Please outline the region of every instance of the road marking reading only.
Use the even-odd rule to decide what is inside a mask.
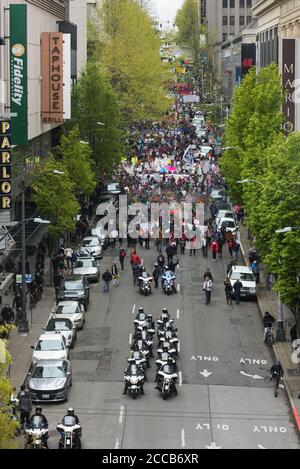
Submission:
[[[132,310],[132,314],[136,313],[135,312],[136,306],[134,303]]]
[[[181,430],[181,436],[182,448],[185,448],[186,445],[185,440],[185,430],[183,427]]]
[[[124,412],[124,406],[122,405],[120,409],[119,422],[119,424],[122,424],[123,420]]]
[[[129,336],[129,345],[133,344],[132,343],[132,333],[130,333]]]
[[[179,378],[179,386],[182,386],[183,379],[182,375],[182,371],[180,371],[178,372]]]

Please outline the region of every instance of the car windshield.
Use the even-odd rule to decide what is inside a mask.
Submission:
[[[64,285],[65,290],[74,291],[78,291],[83,290],[83,287],[82,282],[78,281],[66,281]]]
[[[37,366],[32,376],[34,378],[61,378],[65,377],[64,369],[60,366]]]
[[[222,226],[233,228],[235,227],[235,225],[234,221],[230,221],[226,220],[228,221],[223,221],[222,224]]]
[[[75,268],[85,268],[96,267],[96,263],[94,259],[78,259],[76,263]]]
[[[252,282],[254,281],[254,277],[253,274],[249,273],[245,273],[235,272],[231,274],[231,280],[238,280],[238,279],[242,281],[248,281]]]
[[[71,427],[76,425],[76,421],[74,417],[72,416],[65,416],[63,419],[62,423],[64,426]]]
[[[64,350],[63,344],[61,340],[40,340],[37,345],[36,347],[36,351],[55,351]]]
[[[46,331],[67,331],[72,330],[72,323],[68,320],[57,320],[51,319],[53,320],[50,320],[47,326]]]
[[[77,304],[73,304],[69,305],[58,305],[56,311],[55,309],[55,314],[75,314],[79,312]]]
[[[82,246],[87,247],[94,246],[98,246],[99,244],[98,239],[96,238],[91,238],[83,240]]]

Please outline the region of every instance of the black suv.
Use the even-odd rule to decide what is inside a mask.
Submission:
[[[78,301],[83,304],[86,310],[87,310],[89,303],[89,284],[85,276],[81,275],[69,275],[64,280],[61,285],[59,290],[58,297],[58,302],[63,301]]]

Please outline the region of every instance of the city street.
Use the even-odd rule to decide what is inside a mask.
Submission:
[[[213,263],[209,254],[208,260],[203,260],[201,251],[191,258],[188,252],[181,259],[181,266],[177,275],[180,280],[180,290],[178,294],[166,298],[160,290],[155,289],[151,297],[141,297],[133,285],[131,269],[127,255],[125,272],[121,276],[120,287],[111,288],[110,294],[102,294],[102,284],[91,286],[91,301],[84,330],[78,333],[77,342],[70,355],[73,369],[73,384],[68,403],[60,405],[42,405],[49,422],[50,437],[49,446],[55,448],[58,442],[58,434],[55,429],[69,405],[73,406],[82,423],[83,431],[83,448],[117,448],[121,449],[148,448],[154,449],[165,448],[181,449],[228,448],[280,448],[291,449],[300,447],[284,390],[280,390],[279,397],[275,399],[269,377],[269,370],[274,361],[272,355],[262,342],[263,331],[257,305],[253,302],[244,302],[240,305],[227,306],[223,289],[224,271],[229,260],[226,251],[224,258]],[[155,318],[159,316],[163,307],[167,307],[174,318],[180,340],[180,358],[177,365],[182,372],[178,384],[178,396],[164,402],[155,387],[155,360],[151,360],[152,369],[148,370],[148,381],[145,385],[145,396],[141,396],[135,401],[123,394],[123,374],[129,352],[130,335],[133,331],[133,320],[139,306],[143,306],[146,312],[152,313]],[[211,268],[215,282],[211,306],[205,305],[202,289],[203,274],[207,267]],[[158,253],[151,242],[151,250],[137,249],[150,273]],[[101,262],[101,271],[111,266],[117,252],[109,249]]]

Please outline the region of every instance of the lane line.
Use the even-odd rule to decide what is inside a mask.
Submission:
[[[185,440],[185,430],[183,427],[181,430],[181,440],[182,448],[185,448],[186,445]]]
[[[129,336],[129,345],[133,344],[132,343],[132,333],[130,333]]]
[[[179,339],[178,346],[178,352],[180,352],[180,341]]]
[[[180,371],[178,372],[179,378],[179,386],[182,386],[183,379],[182,375],[182,371]]]
[[[136,307],[135,303],[132,310],[132,314],[136,313],[135,312]]]
[[[119,422],[119,424],[122,424],[123,420],[124,412],[124,406],[122,405],[120,409]]]
[[[177,287],[177,291],[180,292],[180,284],[178,282]]]
[[[178,308],[177,310],[177,318],[178,320],[180,315],[180,311]]]
[[[115,444],[115,449],[119,449],[119,440],[117,437]]]

